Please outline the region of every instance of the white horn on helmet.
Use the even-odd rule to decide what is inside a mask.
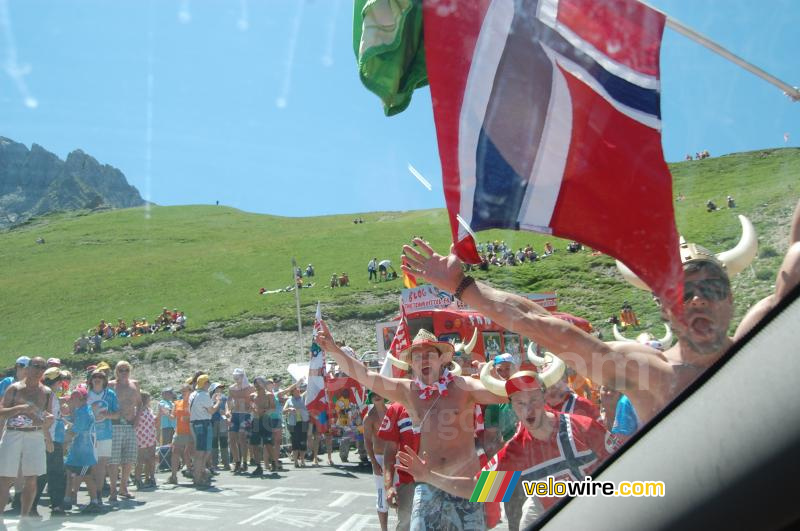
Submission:
[[[453,366],[453,369],[448,372],[454,376],[461,376],[462,374],[462,369],[461,365],[456,362],[451,360],[450,364]]]
[[[481,370],[480,379],[485,388],[494,394],[503,397],[507,397],[508,395],[505,388],[505,382],[491,375],[492,363],[486,363]]]
[[[528,349],[528,359],[537,369],[538,374],[543,387],[548,388],[557,382],[561,379],[566,369],[565,362],[560,358],[549,352],[545,352],[545,356],[541,357],[535,354],[532,343],[530,343]],[[539,370],[547,366],[545,370]]]
[[[616,324],[614,324],[612,328],[614,337],[615,337],[615,340],[623,342],[636,342],[633,340],[625,337],[619,330]]]
[[[566,364],[562,359],[547,351],[544,356],[545,362],[550,365],[546,370],[538,373],[544,388],[546,389],[557,383],[563,376],[566,370]]]
[[[651,291],[649,287],[634,273],[624,264],[618,260],[616,260],[616,265],[619,272],[627,282],[631,284],[635,287],[644,290]]]
[[[758,246],[757,238],[754,227],[748,218],[742,215],[738,216],[742,229],[741,237],[737,245],[732,249],[716,254],[716,258],[725,265],[726,270],[729,279],[745,269],[753,260],[757,254]]]
[[[468,343],[456,343],[454,346],[456,352],[463,352],[466,356],[470,356],[477,342],[478,335],[478,331],[477,327],[473,329],[473,333],[472,337]]]
[[[390,363],[399,369],[405,371],[410,371],[410,365],[407,363],[402,361],[395,357],[389,352],[387,352],[386,357]]]
[[[666,322],[664,325],[666,330],[666,334],[659,340],[665,349],[670,347],[672,342],[672,334],[670,326]]]

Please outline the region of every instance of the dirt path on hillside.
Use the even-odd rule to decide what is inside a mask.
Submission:
[[[257,375],[274,376],[280,375],[284,382],[292,382],[285,368],[291,363],[308,361],[305,355],[301,356],[297,332],[280,331],[259,333],[241,338],[223,338],[221,334],[222,326],[208,332],[213,338],[194,348],[181,339],[169,339],[138,349],[127,346],[120,350],[107,352],[115,359],[126,359],[134,365],[134,378],[141,382],[144,389],[152,391],[166,387],[174,387],[198,370],[207,371],[213,381],[232,382],[231,372],[237,367],[244,367],[250,379]],[[346,320],[330,323],[337,339],[343,339],[360,354],[376,348],[375,321]],[[311,328],[303,328],[302,347],[306,353],[311,344]]]

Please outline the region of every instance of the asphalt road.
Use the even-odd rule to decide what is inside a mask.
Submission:
[[[30,520],[20,527],[18,517],[7,514],[4,521],[8,529],[64,529],[108,531],[187,530],[230,528],[343,530],[379,529],[371,468],[340,462],[334,455],[335,465],[297,469],[283,460],[286,471],[253,478],[222,471],[215,479],[213,489],[196,490],[188,479],[182,478],[179,485],[166,485],[167,473],[157,473],[158,488],[138,491],[133,487],[129,491],[137,497],[133,500],[121,500],[119,506],[103,514],[84,517],[76,513],[51,520],[45,496],[39,510],[42,520]],[[79,503],[84,504],[89,500],[83,490],[79,495]],[[390,510],[389,528],[394,529],[396,519]],[[508,529],[502,523],[497,529]]]

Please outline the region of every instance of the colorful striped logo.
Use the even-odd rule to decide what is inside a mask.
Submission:
[[[471,496],[470,502],[506,502],[510,501],[513,491],[520,479],[520,472],[502,471],[483,471]]]

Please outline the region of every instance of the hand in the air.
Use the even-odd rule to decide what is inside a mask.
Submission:
[[[431,248],[427,242],[417,238],[412,241],[416,244],[417,249],[405,244],[403,252],[407,259],[407,265],[401,265],[403,270],[413,276],[422,278],[427,282],[452,293],[456,290],[463,277],[463,265],[461,261],[453,252],[453,246],[450,247],[450,254],[446,256],[439,255]]]
[[[315,340],[318,345],[325,351],[333,351],[338,348],[326,323],[323,320],[321,323],[322,330],[317,333]]]

